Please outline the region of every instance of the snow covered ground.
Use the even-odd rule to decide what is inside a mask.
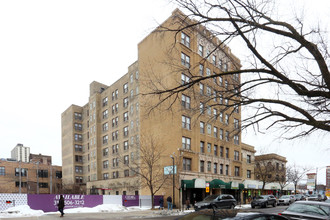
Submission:
[[[89,213],[110,212],[128,212],[132,211],[147,210],[151,208],[149,207],[125,207],[120,205],[108,204],[104,204],[91,208],[81,208],[65,209],[65,213]],[[48,212],[46,213],[41,210],[35,210],[31,209],[28,205],[23,205],[21,206],[13,207],[1,212],[0,213],[0,218],[11,218],[24,217],[41,216],[47,214],[54,214],[57,212]],[[248,203],[248,205],[237,206],[234,208],[241,209],[248,208],[252,207]],[[192,210],[186,210],[183,212],[193,212],[194,210],[190,209]]]

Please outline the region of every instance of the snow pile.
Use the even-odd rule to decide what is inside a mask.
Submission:
[[[65,213],[89,213],[106,212],[112,212],[125,211],[129,210],[127,208],[121,205],[113,204],[103,204],[91,208],[85,207],[79,208],[65,209]],[[140,209],[135,209],[138,210]]]
[[[0,212],[0,218],[17,217],[27,217],[36,216],[40,216],[46,214],[41,210],[33,210],[27,205],[22,205],[20,206],[12,207],[4,211]]]

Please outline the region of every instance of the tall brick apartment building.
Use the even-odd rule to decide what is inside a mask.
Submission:
[[[159,101],[159,96],[142,96],[160,87],[170,88],[189,82],[191,77],[208,76],[222,73],[235,68],[240,68],[240,61],[233,55],[228,47],[224,46],[218,47],[220,40],[215,38],[203,25],[195,28],[186,29],[177,35],[173,32],[164,32],[157,28],[138,44],[138,60],[128,67],[128,72],[112,85],[106,85],[96,82],[90,84],[89,102],[82,106],[72,105],[62,113],[62,152],[63,180],[64,184],[86,184],[88,193],[142,195],[150,195],[149,191],[141,186],[141,179],[125,167],[120,161],[127,163],[132,160],[139,160],[139,149],[141,137],[152,134],[165,149],[161,159],[162,167],[171,166],[173,162],[171,156],[182,163],[177,166],[177,174],[179,178],[179,185],[182,189],[182,195],[175,189],[175,198],[181,197],[183,202],[188,196],[192,200],[199,200],[207,194],[205,187],[209,186],[211,193],[227,192],[238,196],[237,191],[243,187],[243,180],[250,177],[242,176],[250,173],[242,164],[243,157],[240,131],[241,111],[240,106],[233,106],[233,99],[237,98],[233,93],[240,82],[240,77],[236,75],[232,76],[225,75],[202,81],[197,85],[172,98],[150,111]],[[163,23],[161,27],[178,27],[186,22],[191,22],[179,10],[175,10],[169,18]],[[158,194],[172,194],[172,186],[170,181]],[[254,158],[254,149],[244,150],[244,158]],[[167,111],[170,103],[172,111]]]

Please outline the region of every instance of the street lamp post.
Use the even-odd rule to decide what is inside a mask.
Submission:
[[[175,178],[174,173],[175,175],[174,159],[173,155],[169,156],[172,158],[173,164],[172,168],[173,182],[173,207],[175,203]]]

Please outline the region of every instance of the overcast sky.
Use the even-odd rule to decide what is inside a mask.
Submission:
[[[166,0],[87,1],[83,0],[29,1],[1,0],[0,5],[0,93],[1,100],[0,115],[0,158],[10,158],[10,151],[19,143],[31,148],[31,153],[49,155],[53,156],[53,164],[61,165],[61,113],[67,109],[71,104],[83,105],[88,102],[89,90],[89,85],[93,80],[110,85],[127,72],[127,67],[137,60],[137,44],[160,23],[170,16],[175,7]],[[325,166],[330,165],[330,142],[329,134],[318,134],[308,138],[289,142],[283,142],[271,135],[265,135],[243,132],[242,138],[245,143],[253,145],[259,152],[270,153],[277,153],[286,157],[291,165],[295,163],[302,166],[319,167],[319,175],[318,182],[325,183]],[[316,0],[305,3],[305,8],[308,15],[314,16],[317,21],[329,22],[330,3],[327,1]],[[240,56],[239,47],[231,46],[234,55]]]

